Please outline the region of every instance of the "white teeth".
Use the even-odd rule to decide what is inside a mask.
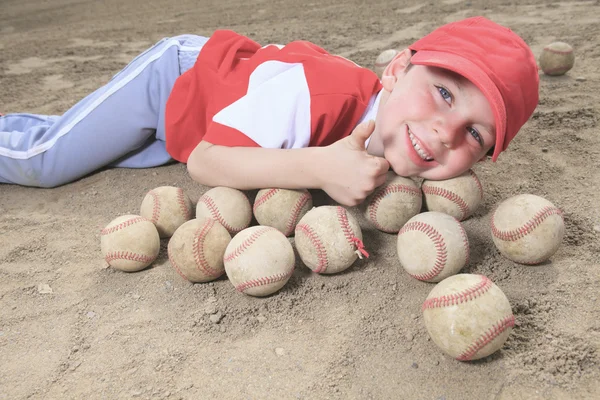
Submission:
[[[414,148],[421,158],[426,161],[430,161],[434,159],[427,153],[422,149],[421,149],[418,141],[416,137],[409,130],[409,137]]]

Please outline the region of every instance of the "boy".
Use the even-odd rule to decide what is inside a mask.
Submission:
[[[191,177],[203,185],[251,189],[269,187],[322,189],[342,205],[357,205],[381,183],[390,167],[399,175],[443,180],[460,174],[491,153],[494,162],[537,107],[539,79],[534,55],[524,41],[511,30],[478,16],[442,26],[398,54],[384,71],[381,80],[371,71],[302,40],[283,46],[262,46],[231,31],[216,31],[210,39],[188,35],[163,40],[132,61],[105,86],[82,100],[61,117],[13,114],[0,118],[0,182],[45,187],[60,186],[106,165],[137,168],[157,166],[175,160],[186,163]]]

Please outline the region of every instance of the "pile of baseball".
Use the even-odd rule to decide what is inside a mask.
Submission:
[[[204,192],[195,205],[181,188],[165,186],[150,190],[142,201],[139,215],[124,215],[113,220],[101,232],[101,249],[106,262],[113,268],[130,272],[142,270],[152,264],[159,254],[161,238],[169,238],[167,249],[170,264],[181,277],[192,282],[210,282],[225,274],[236,290],[251,296],[268,296],[283,288],[292,275],[296,263],[294,247],[303,264],[318,274],[334,274],[346,270],[359,258],[368,257],[358,220],[342,206],[314,206],[309,190],[263,189],[258,192],[253,205],[242,191],[225,187],[216,187]],[[371,227],[397,236],[398,263],[412,278],[436,284],[422,305],[423,319],[433,341],[447,354],[461,361],[480,359],[501,348],[509,335],[515,322],[509,301],[501,289],[484,275],[458,273],[469,263],[469,239],[461,223],[472,215],[483,201],[483,188],[475,173],[470,170],[458,177],[443,181],[424,181],[419,185],[414,180],[388,173],[386,182],[367,198],[360,209]],[[502,201],[492,213],[490,234],[499,252],[508,259],[521,264],[538,264],[546,261],[558,250],[564,234],[564,223],[561,211],[544,198],[530,194],[521,194]],[[259,224],[251,227],[253,215]],[[289,236],[295,236],[292,246]]]

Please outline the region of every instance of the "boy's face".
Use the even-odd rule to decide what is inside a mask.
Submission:
[[[385,70],[381,81],[385,91],[378,111],[375,134],[383,147],[383,155],[388,161],[396,174],[403,176],[419,176],[427,179],[442,180],[457,176],[471,168],[477,161],[482,159],[495,142],[494,118],[491,107],[481,91],[468,80],[450,71],[434,67],[413,65],[406,69],[411,54],[408,50],[399,55]]]

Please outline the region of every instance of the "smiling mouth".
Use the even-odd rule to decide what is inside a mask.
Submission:
[[[433,157],[426,152],[426,151],[421,148],[421,143],[418,138],[415,137],[409,129],[409,137],[413,146],[420,158],[424,160],[425,161],[433,161]]]

